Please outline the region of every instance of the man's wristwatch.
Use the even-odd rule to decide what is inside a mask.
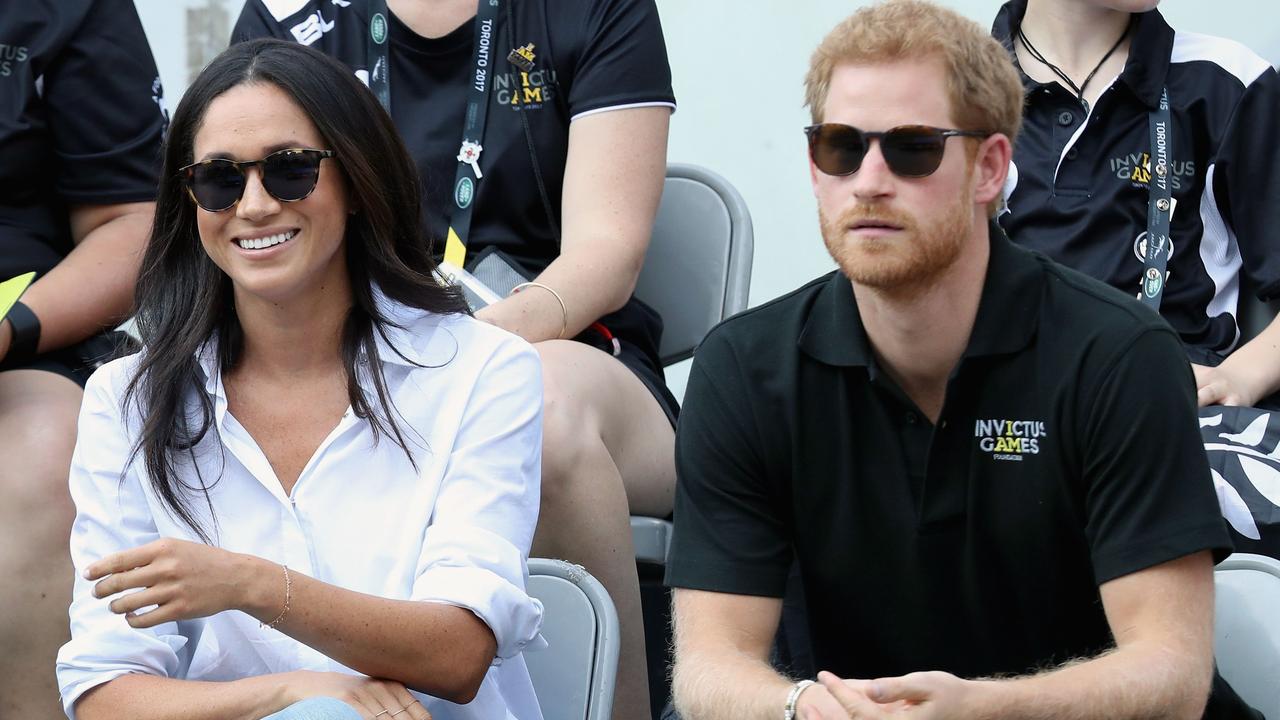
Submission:
[[[41,328],[38,318],[27,306],[20,302],[15,302],[1,322],[5,321],[9,322],[12,332],[10,346],[0,362],[10,366],[24,364],[37,357],[37,350],[40,336]]]
[[[794,684],[786,700],[784,711],[784,720],[795,720],[796,716],[796,707],[800,696],[803,691],[816,683],[812,680],[801,680]]]

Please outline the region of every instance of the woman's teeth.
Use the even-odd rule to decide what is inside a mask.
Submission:
[[[273,246],[287,241],[293,238],[297,234],[297,230],[265,237],[253,239],[241,239],[237,241],[239,246],[243,249],[261,249]]]

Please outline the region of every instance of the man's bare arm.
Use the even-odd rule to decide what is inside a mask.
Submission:
[[[748,596],[676,588],[673,594],[673,612],[676,648],[673,675],[673,700],[684,720],[778,720],[794,682],[779,674],[769,665],[768,658],[779,623],[783,601],[776,598]],[[806,717],[835,719],[847,716],[827,691],[819,685],[804,690],[801,701],[817,713]]]
[[[913,705],[913,718],[991,718],[1033,720],[1118,720],[1148,718],[1198,719],[1203,713],[1212,677],[1213,576],[1209,552],[1203,551],[1109,581],[1101,586],[1101,597],[1116,643],[1115,649],[1100,656],[1030,677],[1007,680],[965,681],[943,672],[921,672],[897,678],[879,679],[871,682],[847,681],[849,693],[840,699],[853,717],[892,717],[889,707],[869,707],[854,689],[881,703],[905,701]],[[843,684],[828,677],[824,680],[840,697]]]

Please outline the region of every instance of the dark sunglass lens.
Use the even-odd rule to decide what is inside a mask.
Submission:
[[[199,205],[206,210],[215,212],[229,208],[240,198],[244,187],[244,176],[231,161],[214,160],[192,167],[190,182],[191,192]]]
[[[285,151],[268,156],[263,165],[263,180],[265,189],[276,198],[283,201],[295,201],[305,198],[314,190],[318,177],[320,156],[312,152]]]
[[[887,132],[881,139],[882,149],[886,162],[892,171],[901,176],[908,177],[924,177],[936,171],[940,165],[945,151],[946,137],[935,129],[924,127],[900,127]]]
[[[826,124],[819,127],[811,138],[811,154],[814,164],[823,172],[830,175],[846,175],[857,172],[866,153],[866,143],[861,131],[849,126],[837,124]]]

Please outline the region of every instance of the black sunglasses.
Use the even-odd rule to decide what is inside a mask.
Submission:
[[[880,142],[882,154],[889,169],[898,176],[910,178],[926,177],[936,171],[942,162],[946,147],[946,139],[953,136],[987,138],[992,133],[939,128],[919,125],[901,126],[882,132],[866,132],[848,125],[833,123],[826,123],[804,127],[809,145],[810,156],[815,166],[825,174],[840,176],[852,174],[858,171],[873,139]]]
[[[223,158],[214,158],[191,164],[180,169],[179,174],[193,200],[201,208],[210,212],[219,212],[233,207],[242,197],[246,184],[246,167],[260,166],[262,187],[274,198],[283,202],[295,202],[306,198],[313,192],[317,184],[321,160],[335,157],[334,151],[304,148],[287,148],[272,153],[257,161],[235,161]]]

